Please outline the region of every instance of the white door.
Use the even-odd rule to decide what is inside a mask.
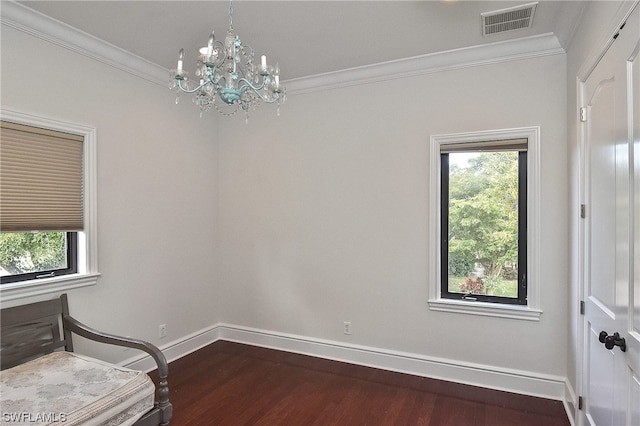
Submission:
[[[586,214],[584,225],[585,244],[584,259],[585,334],[584,339],[583,381],[584,403],[581,420],[584,424],[625,426],[640,425],[640,63],[638,52],[640,45],[640,6],[636,8],[607,52],[582,86],[583,98],[586,103],[586,120],[583,124],[585,139],[584,175]]]

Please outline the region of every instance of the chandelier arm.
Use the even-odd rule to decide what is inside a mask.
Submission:
[[[216,54],[217,61],[213,63],[214,67],[217,68],[224,64],[226,57],[225,47],[223,42],[219,40],[216,40],[215,43],[217,45],[215,50],[217,51],[217,56]]]
[[[176,78],[177,82],[177,87],[183,92],[188,94],[192,94],[195,93],[201,89],[208,84],[210,83],[206,81],[195,88],[191,90],[185,87],[183,87],[182,82],[182,81],[186,80],[184,78],[180,79]]]
[[[215,88],[227,88],[227,80],[226,76],[220,74],[213,84],[217,87]],[[222,84],[219,83],[222,81]]]
[[[262,101],[269,104],[274,103],[280,99],[280,92],[274,92],[274,98],[272,99],[265,98],[259,91],[265,87],[266,83],[263,78],[263,83],[258,87],[253,86],[250,82],[243,78],[238,81],[243,81],[247,84],[240,88],[240,92],[245,92],[250,88],[258,97]]]
[[[261,93],[257,92],[254,91],[255,94],[259,99],[268,104],[271,104],[277,102],[280,98],[280,94],[276,94],[274,98],[272,99],[265,98]]]
[[[226,59],[226,55],[223,43],[219,40],[214,40],[215,49],[214,47],[211,56],[207,57],[205,53],[203,53],[203,48],[200,49],[201,59],[202,63],[208,68],[212,69],[218,68],[224,63]],[[208,62],[207,60],[212,58],[210,57],[215,56],[216,60],[212,62]]]
[[[221,74],[217,74],[213,68],[209,67],[207,67],[207,81],[204,82],[203,85],[210,83],[217,87],[219,84],[220,80],[223,80],[226,85],[226,80],[225,76]]]
[[[270,100],[263,97],[261,94],[256,92],[256,93],[260,99],[264,102],[268,104],[271,104],[277,102],[279,99],[280,101],[280,94],[277,94],[274,98]]]
[[[258,86],[257,87],[253,85],[250,81],[243,77],[238,80],[238,83],[243,82],[245,83],[245,85],[241,87],[241,91],[243,91],[243,92],[247,90],[247,86],[256,92],[263,89],[266,85],[266,78],[262,77],[262,83]]]

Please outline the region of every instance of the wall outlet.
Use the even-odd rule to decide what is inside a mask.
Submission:
[[[163,338],[166,337],[167,333],[166,326],[167,328],[166,324],[161,324],[160,326],[159,324],[158,334],[159,338]]]
[[[351,335],[352,333],[351,326],[351,322],[347,321],[346,320],[343,324],[343,331],[345,335]]]

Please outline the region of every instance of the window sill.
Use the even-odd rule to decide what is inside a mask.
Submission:
[[[524,320],[533,321],[539,321],[542,311],[525,306],[499,304],[483,302],[476,302],[439,299],[430,299],[428,302],[430,310],[437,311],[459,313],[495,317]]]
[[[89,273],[85,274],[73,274],[56,277],[12,283],[4,284],[0,287],[0,297],[2,308],[17,304],[31,302],[24,299],[26,299],[51,293],[61,293],[66,291],[72,289],[95,285],[100,274],[98,273]]]

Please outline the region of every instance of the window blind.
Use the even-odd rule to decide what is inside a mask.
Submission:
[[[528,139],[511,139],[509,140],[483,141],[471,142],[465,142],[445,144],[444,143],[440,145],[440,153],[448,153],[476,151],[527,151]]]
[[[4,121],[0,121],[0,232],[54,231],[79,231],[83,229],[83,137]]]

